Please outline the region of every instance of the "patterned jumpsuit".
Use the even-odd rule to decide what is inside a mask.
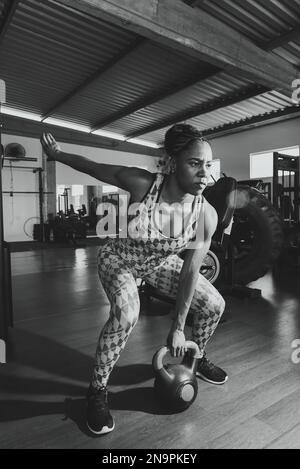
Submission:
[[[98,269],[100,280],[110,302],[111,307],[109,318],[101,332],[97,348],[92,383],[93,387],[100,388],[106,386],[111,372],[121,353],[133,328],[137,322],[139,316],[140,304],[136,279],[141,278],[167,296],[175,299],[178,288],[180,271],[182,267],[183,261],[177,254],[186,249],[191,240],[195,237],[195,232],[206,203],[202,196],[195,197],[189,223],[182,236],[175,238],[165,237],[155,225],[153,218],[154,205],[158,203],[165,176],[158,173],[151,187],[142,202],[141,209],[135,220],[135,225],[128,223],[128,232],[132,234],[125,239],[110,239],[100,249],[98,256]],[[224,310],[225,304],[224,300],[217,290],[199,273],[198,279],[190,310],[193,315],[192,340],[197,343],[202,354],[208,341],[216,328]],[[138,230],[139,236],[134,236],[135,230]]]

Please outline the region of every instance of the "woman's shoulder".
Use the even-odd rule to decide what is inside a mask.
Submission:
[[[152,173],[149,171],[139,168],[132,168],[133,171],[131,171],[130,176],[132,179],[130,186],[131,186],[130,195],[131,193],[131,202],[139,202],[143,200],[145,196],[154,184],[160,177],[158,173]]]

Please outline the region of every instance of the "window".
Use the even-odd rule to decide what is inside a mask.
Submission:
[[[220,159],[213,159],[212,162],[211,172],[212,176],[215,180],[219,180],[221,176],[221,164]],[[213,181],[208,181],[211,182]]]
[[[119,191],[119,188],[115,186],[109,185],[103,185],[102,188],[102,193],[105,194],[115,193]]]
[[[72,185],[72,188],[71,193],[73,197],[82,196],[84,193],[84,189],[82,185]]]
[[[270,150],[263,152],[254,153],[250,154],[250,179],[254,179],[273,178],[273,153],[276,152],[285,154],[293,156],[299,156],[299,146],[290,147]]]

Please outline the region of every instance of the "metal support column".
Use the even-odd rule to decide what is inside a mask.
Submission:
[[[6,345],[8,334],[9,317],[12,318],[12,309],[10,310],[12,306],[12,299],[10,294],[6,289],[9,282],[11,286],[10,258],[8,249],[6,244],[5,246],[4,237],[3,214],[2,182],[2,175],[3,157],[4,157],[2,149],[1,136],[3,124],[1,114],[1,104],[5,102],[6,95],[5,84],[3,80],[0,80],[0,363],[6,363]]]
[[[40,237],[39,241],[41,242],[45,242],[45,235],[44,216],[44,212],[43,208],[44,200],[43,177],[42,176],[43,170],[42,168],[38,168],[32,172],[34,172],[34,173],[38,172],[39,184],[39,205],[40,225]]]

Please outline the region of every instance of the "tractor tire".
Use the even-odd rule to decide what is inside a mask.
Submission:
[[[245,285],[265,275],[272,267],[274,263],[279,257],[284,244],[284,238],[283,223],[278,213],[269,200],[260,192],[256,189],[249,186],[238,185],[237,190],[237,207],[234,216],[234,221],[230,237],[231,242],[233,246],[234,264],[234,281],[241,285]]]

